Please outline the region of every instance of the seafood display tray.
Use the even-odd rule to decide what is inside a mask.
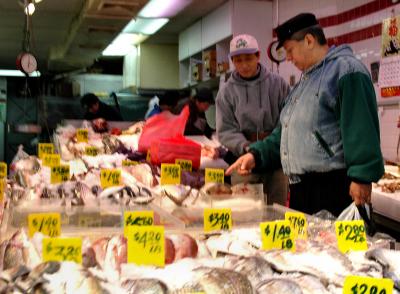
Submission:
[[[380,188],[373,188],[372,193],[372,204],[375,212],[393,220],[400,222],[400,213],[399,215],[400,207],[400,192],[390,193],[381,192]]]

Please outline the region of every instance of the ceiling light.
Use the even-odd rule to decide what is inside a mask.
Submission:
[[[140,43],[145,40],[147,36],[139,34],[134,34],[122,33],[117,36],[117,37],[102,53],[103,56],[124,56],[128,54],[137,50],[136,45]]]
[[[19,70],[12,70],[0,69],[0,76],[13,77],[26,77],[26,75]],[[39,71],[36,71],[31,74],[28,75],[31,77],[40,77],[40,75],[41,75]]]
[[[192,2],[192,0],[150,0],[140,12],[139,10],[139,17],[156,18],[167,18],[172,17],[176,15]]]
[[[39,3],[43,0],[34,0],[35,3]]]
[[[24,11],[26,15],[33,15],[33,14],[35,11],[35,5],[32,3],[28,3],[30,4],[26,5]]]
[[[169,21],[169,19],[165,18],[139,18],[135,19],[132,19],[128,24],[123,30],[124,33],[138,33],[147,35],[151,35],[155,33]]]

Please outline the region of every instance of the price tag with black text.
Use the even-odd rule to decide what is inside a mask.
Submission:
[[[280,221],[266,222],[260,223],[260,227],[262,239],[262,250],[281,249],[295,251],[295,243],[294,234],[289,221],[287,220],[282,220]]]
[[[191,172],[192,170],[192,162],[191,160],[181,159],[177,159],[176,158],[175,163],[181,166],[181,169],[187,171]]]
[[[124,235],[127,236],[127,232],[129,227],[134,226],[152,226],[154,223],[154,212],[152,211],[125,211],[124,214]]]
[[[0,162],[0,179],[6,178],[7,176],[7,164],[4,162]]]
[[[393,290],[394,282],[390,279],[383,279],[367,277],[359,276],[348,276],[345,280],[343,288],[343,294],[392,294]]]
[[[232,213],[231,209],[205,208],[204,211],[204,231],[206,232],[222,230],[231,230],[233,225],[232,224]]]
[[[33,214],[28,214],[28,224],[29,236],[32,237],[37,231],[47,236],[52,237],[56,237],[60,235],[61,231],[61,217],[59,213],[37,213]]]
[[[82,238],[44,238],[42,241],[42,256],[43,262],[54,261],[60,261],[58,262],[67,261],[72,261],[81,264],[82,262]]]
[[[0,179],[0,205],[3,201],[6,189],[6,180],[4,179]]]
[[[43,155],[46,154],[53,154],[54,152],[54,145],[51,143],[39,143],[38,146],[38,157],[41,159],[43,159]]]
[[[162,163],[161,166],[161,185],[169,185],[180,184],[181,180],[181,167],[177,164],[168,164]]]
[[[77,141],[80,142],[88,142],[88,130],[86,129],[78,129],[76,134],[77,136]]]
[[[137,161],[127,160],[123,160],[122,162],[122,166],[126,167],[131,166],[137,165],[140,163]]]
[[[121,170],[117,169],[101,169],[100,177],[101,185],[102,189],[114,186],[117,186],[121,185],[122,181],[121,180]]]
[[[295,212],[286,212],[285,215],[285,220],[289,221],[293,231],[295,239],[299,238],[300,239],[307,239],[307,220],[304,214],[305,213]]]
[[[367,250],[368,248],[367,241],[366,232],[363,220],[356,220],[354,221],[336,221],[335,226],[336,234],[338,242],[338,248],[341,252],[346,253],[350,250],[354,251]]]
[[[99,152],[98,148],[93,146],[89,146],[85,147],[85,155],[90,156],[97,156]]]
[[[219,183],[223,184],[224,182],[224,175],[225,173],[223,169],[219,169],[207,168],[205,170],[205,183]]]
[[[59,166],[61,161],[60,156],[59,154],[44,154],[43,157],[42,161],[43,165],[48,167]]]
[[[65,182],[69,180],[70,176],[70,166],[68,165],[60,165],[56,166],[52,166],[51,169],[51,184],[55,184]]]

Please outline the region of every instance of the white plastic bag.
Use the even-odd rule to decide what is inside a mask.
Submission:
[[[356,205],[355,204],[354,200],[338,217],[337,219],[341,221],[352,220],[362,220],[362,218]]]
[[[353,202],[339,215],[340,216],[336,219],[340,221],[353,220],[363,220],[364,222],[367,233],[369,236],[373,236],[376,232],[376,227],[374,222],[371,216],[372,216],[372,206],[369,204],[357,205],[359,206],[355,205],[355,202]]]
[[[18,148],[18,150],[13,159],[11,162],[10,167],[10,176],[12,176],[15,172],[15,166],[18,161],[24,159],[28,158],[29,156],[23,149],[23,145],[19,145]]]

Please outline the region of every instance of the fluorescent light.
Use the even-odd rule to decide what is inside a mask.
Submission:
[[[121,33],[114,40],[102,53],[103,56],[124,56],[131,52],[136,50],[137,49],[135,45],[139,44],[147,38],[147,36],[139,34],[135,34]]]
[[[128,24],[123,30],[124,33],[139,33],[147,35],[151,35],[155,33],[169,21],[169,19],[165,18],[139,18],[135,19],[132,19]]]
[[[26,15],[33,15],[33,14],[35,11],[35,5],[33,3],[30,3],[25,7],[24,11]]]
[[[139,10],[139,16],[147,18],[169,18],[174,16],[184,9],[188,5],[193,1],[191,0],[150,0],[140,12]]]
[[[26,77],[26,75],[19,70],[12,70],[0,69],[0,76],[13,77]],[[39,71],[36,71],[31,74],[29,74],[29,77],[40,77],[41,75]]]

